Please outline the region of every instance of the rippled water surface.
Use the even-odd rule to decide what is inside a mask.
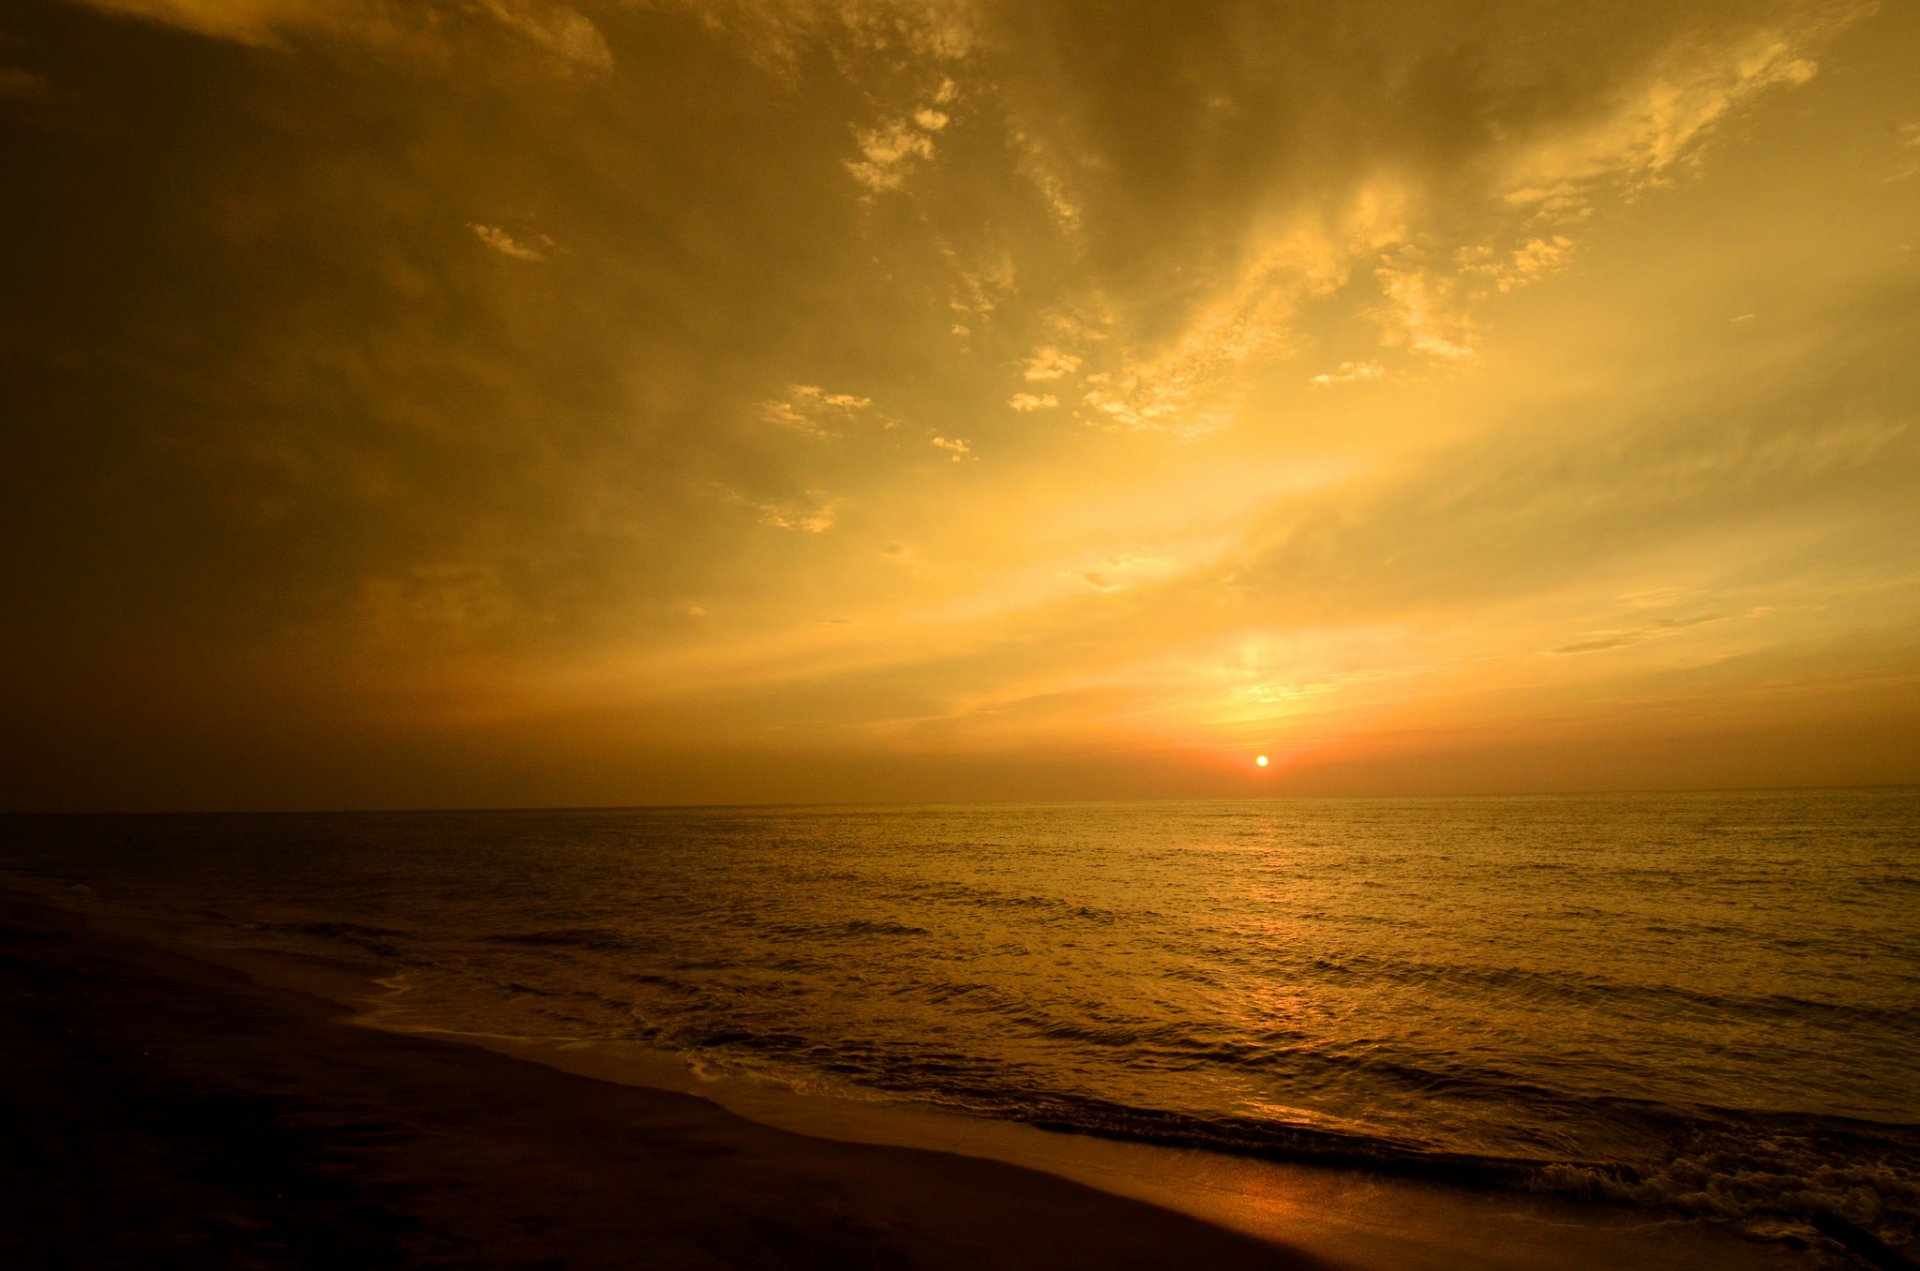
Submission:
[[[898,1099],[1074,1131],[1428,1174],[1728,1217],[1757,1230],[1793,1231],[1835,1215],[1896,1245],[1911,1238],[1920,1190],[1920,791],[956,807],[7,819],[0,863],[89,887],[102,899],[170,911],[226,942],[352,953],[398,975],[417,1021],[499,1033],[642,1040],[705,1068],[854,1097]]]

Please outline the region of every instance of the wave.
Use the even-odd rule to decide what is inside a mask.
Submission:
[[[1786,993],[1754,994],[1717,993],[1670,984],[1627,982],[1597,971],[1545,971],[1519,967],[1470,966],[1362,953],[1339,957],[1324,955],[1282,959],[1282,963],[1324,976],[1361,977],[1425,988],[1444,986],[1489,990],[1507,1002],[1554,999],[1572,1003],[1593,1002],[1629,1003],[1724,1016],[1728,1011],[1770,1017],[1816,1018],[1838,1025],[1870,1022],[1891,1027],[1912,1027],[1911,1011],[1862,1003],[1832,1003]]]
[[[1054,1096],[1015,1110],[1015,1119],[1049,1130],[1164,1146],[1367,1171],[1482,1189],[1517,1190],[1715,1220],[1757,1235],[1805,1239],[1820,1234],[1871,1260],[1912,1243],[1920,1226],[1920,1162],[1911,1143],[1898,1142],[1897,1127],[1801,1124],[1797,1129],[1746,1118],[1692,1125],[1670,1156],[1654,1161],[1574,1160],[1441,1150],[1410,1140],[1332,1128],[1141,1109],[1093,1098]]]
[[[587,927],[520,932],[491,933],[474,938],[480,943],[540,949],[553,948],[575,948],[603,952],[615,951],[629,948],[632,943],[630,938],[607,928]]]
[[[1359,1170],[1477,1189],[1523,1191],[1726,1223],[1757,1236],[1800,1241],[1836,1240],[1855,1252],[1897,1249],[1913,1240],[1920,1221],[1920,1126],[1811,1115],[1679,1107],[1623,1096],[1586,1096],[1554,1090],[1499,1070],[1423,1065],[1385,1056],[1290,1052],[1307,1069],[1366,1069],[1370,1084],[1467,1101],[1540,1128],[1532,1138],[1474,1151],[1472,1130],[1358,1128],[1300,1113],[1301,1121],[1156,1108],[1085,1092],[1046,1088],[1051,1065],[1007,1063],[957,1051],[906,1048],[872,1039],[834,1044],[794,1032],[729,1028],[662,1038],[707,1065],[755,1073],[806,1089],[822,1076],[843,1080],[868,1092],[1063,1133],[1310,1165]],[[1243,1039],[1211,1038],[1170,1025],[1137,1028],[1062,1022],[1029,1011],[1016,1020],[1036,1038],[1128,1050],[1131,1068],[1245,1062],[1254,1048]],[[994,985],[958,982],[928,992],[928,1001],[1015,1003]],[[1612,1127],[1602,1135],[1548,1133],[1554,1126]],[[1571,1155],[1568,1144],[1610,1142],[1606,1153]],[[1268,1045],[1296,1040],[1284,1033],[1261,1039]]]
[[[1606,1201],[1726,1222],[1761,1235],[1824,1235],[1879,1266],[1913,1266],[1893,1251],[1912,1244],[1920,1227],[1920,1162],[1911,1143],[1901,1143],[1887,1130],[1836,1122],[1794,1125],[1743,1118],[1700,1129],[1659,1162],[1612,1166],[1555,1162],[1536,1167],[1528,1183],[1529,1189],[1576,1199]]]
[[[933,881],[892,879],[888,884],[898,900],[909,897],[973,909],[1000,909],[1028,911],[1056,921],[1065,920],[1106,927],[1152,915],[1152,911],[1125,913],[1108,908],[1076,902],[1067,898],[1004,890],[947,880]]]
[[[875,936],[927,936],[932,933],[926,928],[910,924],[883,920],[853,919],[844,921],[812,923],[778,923],[767,926],[766,930],[771,934],[792,938],[836,940],[853,939]]]
[[[239,930],[272,935],[297,935],[348,945],[383,958],[397,958],[409,933],[397,929],[349,921],[329,920],[304,921],[245,921],[237,924]]]

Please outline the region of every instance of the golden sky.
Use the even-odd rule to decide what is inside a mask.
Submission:
[[[1920,5],[1836,0],[1010,3],[977,0],[16,0],[0,13],[0,340],[5,802],[14,808],[452,806],[1562,790],[1920,781]]]

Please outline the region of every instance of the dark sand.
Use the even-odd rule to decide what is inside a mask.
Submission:
[[[0,1267],[273,1266],[1020,1268],[1106,1267],[1305,1268],[1331,1265],[1302,1253],[1016,1166],[935,1152],[842,1143],[797,1135],[740,1118],[699,1097],[595,1081],[466,1045],[376,1031],[340,1021],[341,1009],[317,998],[263,988],[237,973],[113,934],[19,896],[0,898]]]

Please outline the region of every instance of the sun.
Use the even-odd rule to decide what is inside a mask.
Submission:
[[[1263,755],[1258,755],[1255,760],[1256,767],[1266,768],[1269,764],[1269,760],[1267,756]]]

